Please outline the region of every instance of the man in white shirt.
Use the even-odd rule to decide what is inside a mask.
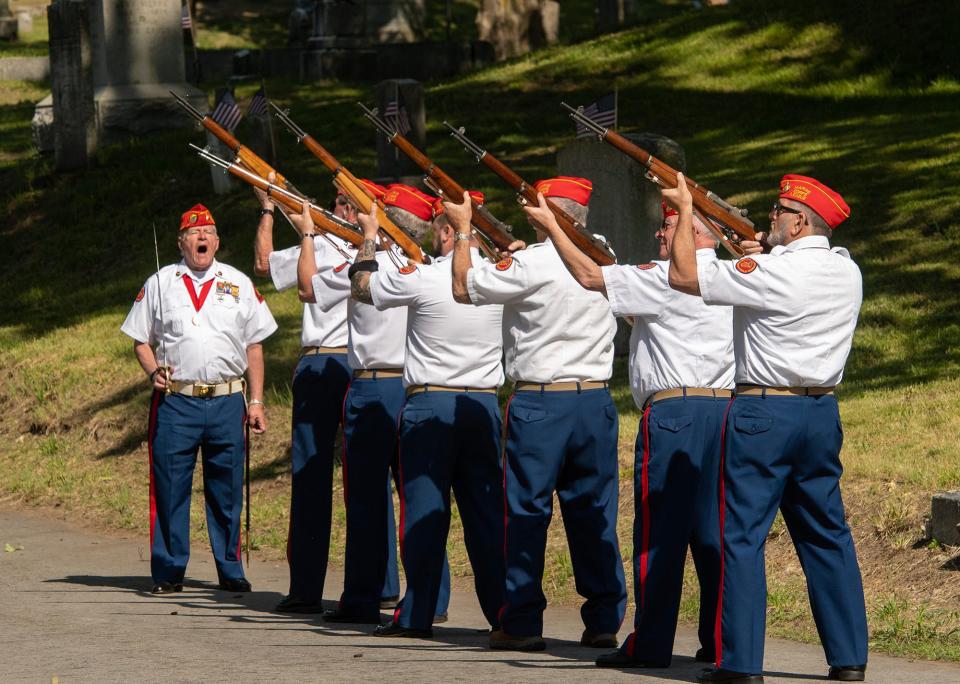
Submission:
[[[713,637],[720,568],[720,548],[717,492],[723,417],[732,395],[734,372],[731,307],[708,307],[702,299],[671,290],[668,279],[670,249],[678,222],[678,212],[664,204],[662,225],[658,228],[659,260],[639,265],[599,266],[572,244],[541,199],[541,205],[529,213],[547,230],[567,268],[583,287],[605,294],[615,315],[632,319],[629,372],[634,401],[642,413],[635,448],[634,477],[634,552],[635,628],[618,651],[598,657],[598,667],[667,667],[671,663],[687,548],[691,547],[700,586],[699,648],[696,659],[713,662]],[[716,261],[717,240],[696,216],[695,241],[697,262]]]
[[[332,310],[347,298],[348,364],[353,375],[343,404],[344,450],[342,461],[347,523],[344,590],[337,609],[324,614],[324,621],[379,625],[383,582],[389,559],[388,549],[395,554],[395,528],[392,497],[390,493],[390,475],[396,455],[397,423],[404,399],[402,382],[407,324],[407,308],[378,311],[374,306],[350,298],[349,259],[326,259],[318,264],[309,251],[321,237],[314,235],[309,213],[301,216],[303,235],[298,271],[298,283],[301,301],[314,302],[323,313]],[[386,188],[383,198],[392,221],[419,237],[427,232],[433,199],[411,187],[394,184]],[[437,621],[445,620],[449,598],[449,571],[445,562],[443,579],[436,607]],[[392,245],[375,253],[380,267],[396,269],[403,258]]]
[[[407,398],[401,415],[398,469],[402,510],[401,551],[407,582],[407,590],[390,623],[377,629],[375,635],[393,637],[432,637],[431,624],[440,587],[450,515],[450,490],[455,493],[480,605],[491,628],[498,629],[504,589],[503,523],[499,508],[503,498],[502,472],[499,460],[501,422],[496,390],[503,383],[501,318],[503,307],[464,307],[453,300],[451,289],[451,254],[456,239],[477,242],[468,234],[455,233],[447,220],[440,198],[434,203],[434,251],[441,255],[428,265],[415,265],[399,270],[379,268],[373,258],[378,226],[376,216],[360,215],[365,241],[352,273],[353,297],[384,310],[400,306],[409,309],[403,382]],[[482,259],[474,247],[470,252],[475,263]],[[470,193],[481,204],[482,194]]]
[[[301,352],[292,380],[291,477],[291,500],[287,547],[287,557],[290,575],[289,591],[275,608],[279,612],[320,613],[328,559],[332,508],[333,449],[341,420],[343,401],[350,377],[347,361],[347,298],[345,293],[340,302],[324,313],[315,303],[303,302]],[[301,249],[299,245],[281,250],[274,250],[273,230],[276,207],[267,194],[255,188],[261,208],[255,243],[255,274],[262,277],[270,276],[278,292],[297,286],[297,266]],[[315,240],[317,262],[351,258],[355,250],[352,245],[333,235],[326,235]],[[333,213],[348,220],[355,220],[355,214],[344,196],[337,195]]]
[[[214,259],[220,242],[211,213],[199,203],[182,215],[178,243],[183,261],[165,267],[145,282],[120,330],[134,340],[134,353],[153,386],[149,425],[151,570],[154,594],[164,594],[182,590],[189,553],[189,521],[191,490],[197,452],[201,449],[208,530],[221,589],[246,593],[252,589],[243,572],[240,554],[246,422],[258,435],[267,429],[263,405],[263,358],[261,342],[278,328],[265,302],[245,274]]]
[[[466,240],[457,243],[454,251],[453,292],[457,301],[479,305],[502,305],[507,376],[517,384],[508,406],[505,454],[506,564],[506,599],[500,614],[500,629],[491,633],[490,647],[505,650],[544,650],[542,631],[546,601],[541,587],[547,531],[551,517],[554,490],[559,499],[578,591],[587,599],[580,611],[586,628],[580,643],[593,647],[615,647],[626,604],[626,589],[616,530],[618,493],[617,412],[607,387],[612,370],[615,321],[604,296],[581,288],[566,269],[549,238],[494,264],[473,264]],[[584,225],[592,186],[588,179],[560,177],[537,182],[536,188]],[[470,203],[446,206],[450,222],[456,232],[470,234]]]
[[[728,412],[722,461],[720,524],[723,553],[716,639],[716,668],[702,672],[700,681],[746,683],[762,682],[766,594],[763,548],[778,507],[782,513],[806,576],[812,611],[830,668],[829,680],[863,681],[867,658],[867,629],[861,576],[840,493],[842,431],[834,389],[841,381],[862,300],[862,274],[845,249],[829,246],[833,230],[851,214],[841,195],[808,176],[787,175],[781,180],[779,197],[770,214],[771,225],[767,239],[772,252],[729,261],[699,262],[696,258],[691,219],[691,196],[681,176],[677,189],[664,191],[664,197],[680,210],[680,223],[673,243],[669,279],[675,290],[701,296],[708,305],[733,306],[736,396]]]

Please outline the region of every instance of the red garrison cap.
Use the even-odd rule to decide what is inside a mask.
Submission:
[[[678,211],[669,205],[664,201],[662,202],[663,220],[669,217],[678,215]]]
[[[561,176],[538,181],[533,185],[537,192],[541,193],[546,197],[564,198],[572,200],[583,206],[587,206],[592,190],[592,184],[590,180],[584,178]]]
[[[443,204],[444,199],[441,196],[435,199],[432,209],[432,217],[435,218],[443,214],[445,210]],[[478,204],[482,205],[484,201],[484,196],[482,192],[473,190],[468,190],[470,197]]]
[[[373,192],[376,199],[382,199],[387,192],[386,188],[368,179],[358,179],[359,183],[367,189]]]
[[[209,210],[203,205],[198,203],[191,208],[181,216],[180,226],[179,230],[185,230],[190,228],[211,225],[216,225]]]
[[[818,214],[833,229],[850,216],[850,208],[840,194],[815,179],[806,176],[789,174],[783,176],[780,182],[780,198],[790,199],[806,205]]]
[[[395,206],[408,212],[427,222],[432,219],[432,211],[435,198],[407,185],[396,183],[387,186],[383,201],[386,206]]]

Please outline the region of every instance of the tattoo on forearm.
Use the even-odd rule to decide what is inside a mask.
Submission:
[[[375,258],[376,247],[374,240],[364,239],[359,251],[356,259],[357,261],[372,260]]]
[[[370,278],[371,274],[368,272],[361,272],[354,275],[351,282],[351,295],[355,300],[369,304],[373,304],[370,289]]]

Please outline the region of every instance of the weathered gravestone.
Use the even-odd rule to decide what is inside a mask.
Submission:
[[[91,27],[93,32],[95,98],[101,141],[108,142],[159,129],[184,126],[190,121],[168,93],[172,90],[182,95],[203,111],[208,100],[203,92],[186,83],[180,0],[90,0],[94,8]]]
[[[662,220],[662,199],[659,187],[645,178],[645,168],[610,145],[593,138],[581,138],[561,150],[557,154],[558,170],[561,175],[576,176],[590,179],[594,185],[589,204],[588,226],[595,233],[603,234],[611,244],[620,264],[642,264],[658,257],[658,244],[654,235]],[[681,146],[669,138],[652,133],[624,134],[628,139],[677,170],[685,171],[685,155]],[[630,329],[625,322],[619,321],[616,343],[617,353],[626,353]]]
[[[177,92],[203,111],[207,108],[206,94],[185,82],[180,0],[84,0],[89,8],[90,34],[95,114],[99,142],[107,144],[160,129],[191,125],[192,121],[174,102],[168,91]],[[37,104],[34,119],[34,138],[42,152],[49,150],[54,135],[43,128],[57,125],[49,97]],[[51,87],[57,89],[56,77],[52,74]]]
[[[380,114],[389,124],[398,126],[401,133],[419,150],[426,152],[426,123],[423,86],[420,82],[410,79],[391,79],[378,83],[375,90],[376,105]],[[384,135],[377,134],[377,147],[378,173],[380,177],[395,179],[400,182],[409,182],[405,178],[411,176],[419,178],[422,174],[421,170],[405,155],[389,142]]]
[[[59,124],[55,127],[53,139],[56,169],[63,171],[84,168],[93,156],[97,145],[97,135],[94,108],[89,3],[84,0],[57,0],[48,7],[51,78],[53,89],[51,96],[53,117]]]
[[[936,494],[932,499],[928,536],[943,544],[953,546],[960,546],[960,491]]]
[[[16,40],[18,36],[18,22],[16,17],[12,13],[9,6],[9,0],[0,0],[0,39],[5,40]]]

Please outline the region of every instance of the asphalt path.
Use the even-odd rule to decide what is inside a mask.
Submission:
[[[184,592],[166,596],[149,595],[149,554],[146,537],[105,535],[38,512],[0,508],[0,545],[9,550],[0,551],[0,682],[68,682],[327,681],[445,682],[450,681],[543,682],[571,681],[692,682],[703,666],[691,658],[697,647],[695,631],[681,627],[677,636],[673,666],[665,670],[601,670],[592,663],[599,651],[578,646],[582,625],[575,607],[549,607],[545,619],[546,652],[533,654],[498,652],[486,648],[486,627],[475,598],[466,588],[453,594],[448,623],[435,628],[433,640],[376,638],[368,635],[369,627],[327,626],[316,616],[288,616],[271,611],[288,586],[285,564],[254,557],[247,573],[255,591],[248,595],[218,591],[213,560],[205,545],[195,545]],[[827,668],[820,647],[768,639],[766,651],[766,682],[824,681]],[[960,682],[960,665],[870,656],[869,682]],[[343,576],[331,571],[325,595],[338,596]]]

